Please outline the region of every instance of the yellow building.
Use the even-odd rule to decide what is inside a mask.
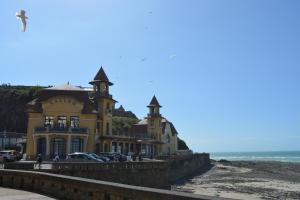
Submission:
[[[154,96],[149,105],[149,113],[147,117],[137,124],[133,125],[130,131],[125,134],[121,133],[116,134],[112,132],[112,111],[116,103],[109,91],[109,87],[113,85],[107,77],[102,66],[91,83],[93,89],[89,90],[67,84],[44,89],[39,93],[38,98],[28,103],[27,107],[28,119],[27,140],[26,151],[27,159],[35,159],[38,154],[42,154],[45,159],[51,159],[55,154],[59,154],[62,158],[69,153],[76,152],[117,152],[125,154],[130,154],[139,153],[151,155],[175,153],[177,149],[177,133],[172,123],[163,118],[160,113],[160,106],[155,96]]]

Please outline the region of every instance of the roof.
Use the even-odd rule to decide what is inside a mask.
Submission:
[[[56,96],[69,96],[74,98],[81,102],[83,102],[84,106],[82,112],[83,113],[96,113],[96,107],[93,102],[89,99],[88,92],[84,90],[83,89],[79,90],[80,88],[72,91],[72,87],[67,90],[63,87],[58,87],[55,89],[51,89],[49,88],[41,90],[38,94],[38,98],[35,99],[31,101],[27,104],[27,112],[35,112],[39,113],[42,112],[42,102]]]
[[[149,105],[147,106],[150,107],[162,107],[159,103],[155,96],[156,95],[154,95]]]
[[[89,83],[92,84],[96,82],[104,82],[110,84],[108,85],[112,85],[114,84],[110,82],[102,66],[101,67],[100,69],[94,78],[94,80]]]
[[[64,84],[55,86],[48,88],[45,89],[47,90],[56,90],[71,91],[85,91],[83,88],[71,85],[68,83],[66,84]]]
[[[147,133],[147,124],[134,124],[133,126],[132,124],[131,131],[134,135],[135,134],[143,134]]]
[[[119,108],[118,109],[118,110],[125,111],[125,110],[121,104]]]
[[[137,125],[142,125],[146,124],[147,126],[147,118],[143,119],[136,124]]]

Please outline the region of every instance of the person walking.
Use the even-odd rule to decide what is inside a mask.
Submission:
[[[42,155],[40,154],[38,154],[37,159],[38,169],[41,169],[42,159]]]
[[[55,156],[53,160],[55,162],[59,162],[60,159],[58,154],[55,154]]]

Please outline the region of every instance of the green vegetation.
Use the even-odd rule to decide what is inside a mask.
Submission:
[[[25,133],[27,132],[27,117],[25,112],[26,104],[32,100],[36,98],[38,91],[42,89],[42,87],[36,86],[11,86],[7,84],[2,84],[0,87],[0,131],[13,131]]]
[[[112,118],[112,130],[113,134],[128,134],[130,129],[132,125],[137,123],[139,120],[135,118],[124,117],[114,116]]]
[[[185,141],[184,141],[178,137],[177,138],[178,146],[178,150],[187,150],[190,148],[186,145]]]

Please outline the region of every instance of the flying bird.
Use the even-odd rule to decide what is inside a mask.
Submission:
[[[25,32],[26,28],[26,23],[27,25],[26,20],[27,19],[29,18],[24,14],[27,13],[23,10],[20,10],[20,11],[16,13],[16,18],[19,19],[17,18],[21,19],[22,23],[22,31]]]
[[[178,55],[175,54],[173,54],[169,56],[169,59],[172,59],[176,57]]]

